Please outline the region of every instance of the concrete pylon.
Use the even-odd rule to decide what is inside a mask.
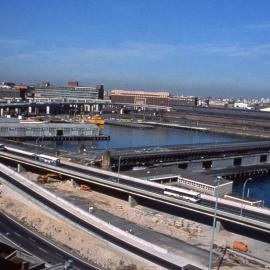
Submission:
[[[105,151],[102,157],[101,168],[104,169],[110,169],[111,167],[111,156],[110,151]]]
[[[50,114],[50,106],[46,106],[46,113],[47,115]]]
[[[19,162],[17,165],[17,173],[21,173],[22,171],[22,166]]]
[[[138,202],[134,196],[130,195],[128,197],[128,204],[130,208],[131,206],[131,208],[136,206],[137,204],[138,206]]]
[[[216,221],[216,231],[217,233],[223,230],[224,228],[221,221]]]

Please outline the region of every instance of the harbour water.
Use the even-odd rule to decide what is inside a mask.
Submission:
[[[262,204],[267,207],[270,207],[270,177],[268,176],[267,176],[263,178],[258,178],[248,182],[245,189],[245,197],[249,196],[247,197],[257,200],[262,200]],[[243,184],[239,184],[234,187],[233,194],[240,196],[242,196],[243,188]]]
[[[141,147],[153,146],[158,147],[168,145],[193,144],[208,143],[217,144],[223,142],[243,142],[251,139],[245,137],[211,133],[198,131],[185,130],[159,127],[155,129],[139,129],[115,126],[106,125],[101,133],[112,136],[110,141],[38,141],[38,144],[46,145],[46,146],[59,149],[73,152],[77,152],[79,144],[84,144],[86,151],[92,151],[98,149],[118,148]],[[255,181],[249,182],[246,191],[249,187],[249,195],[251,197],[263,200],[267,206],[270,206],[270,178],[258,179]],[[234,187],[234,193],[241,196],[243,184],[240,184]]]
[[[102,133],[111,137],[110,141],[45,141],[39,140],[37,143],[51,147],[55,147],[59,149],[75,152],[77,151],[80,144],[83,144],[88,152],[94,149],[123,148],[138,147],[157,146],[155,147],[170,145],[192,144],[209,143],[217,144],[221,142],[232,142],[241,141],[241,142],[249,140],[245,137],[228,135],[209,133],[201,131],[197,131],[178,129],[159,127],[155,129],[141,129],[125,127],[105,125],[104,129],[101,130]]]

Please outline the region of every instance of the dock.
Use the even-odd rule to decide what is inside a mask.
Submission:
[[[61,123],[41,122],[37,121],[35,122],[6,122],[0,123],[0,138],[6,138],[16,140],[23,140],[21,141],[30,140],[52,140],[56,141],[85,140],[109,140],[111,136],[107,135],[100,134],[99,128],[94,124],[72,123]]]
[[[145,129],[153,129],[156,127],[153,125],[145,124],[140,122],[136,122],[132,121],[133,122],[126,121],[110,120],[106,120],[106,124],[118,126],[134,128]]]
[[[37,136],[33,136],[15,137],[9,137],[10,140],[21,141],[83,141],[87,140],[98,141],[106,141],[110,140],[110,136],[108,135],[99,135],[97,136],[81,136],[83,137],[77,136]]]

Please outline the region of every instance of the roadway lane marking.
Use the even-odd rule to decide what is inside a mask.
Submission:
[[[19,234],[20,233],[14,232],[14,234],[21,238],[23,236]]]
[[[64,258],[64,255],[59,253],[60,252],[55,252],[56,254],[62,258]]]
[[[37,248],[39,249],[45,253],[48,253],[48,251],[40,247]]]
[[[36,240],[30,237],[28,237],[28,239],[35,243],[36,243]]]

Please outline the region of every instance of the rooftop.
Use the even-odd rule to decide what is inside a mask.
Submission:
[[[171,166],[169,167],[144,168],[141,169],[143,170],[138,170],[122,172],[122,174],[146,180],[154,181],[156,179],[168,178],[181,177],[189,179],[193,181],[199,182],[205,185],[216,187],[218,184],[216,180],[216,177],[208,175],[204,175],[199,173],[195,173],[181,169],[180,169],[176,166]],[[223,178],[222,177],[218,185],[222,185],[231,182],[227,180]]]
[[[117,90],[112,90],[111,93],[113,95],[147,95],[156,96],[169,97],[172,95],[168,92],[154,92],[138,91],[133,91],[123,90],[115,89]]]

